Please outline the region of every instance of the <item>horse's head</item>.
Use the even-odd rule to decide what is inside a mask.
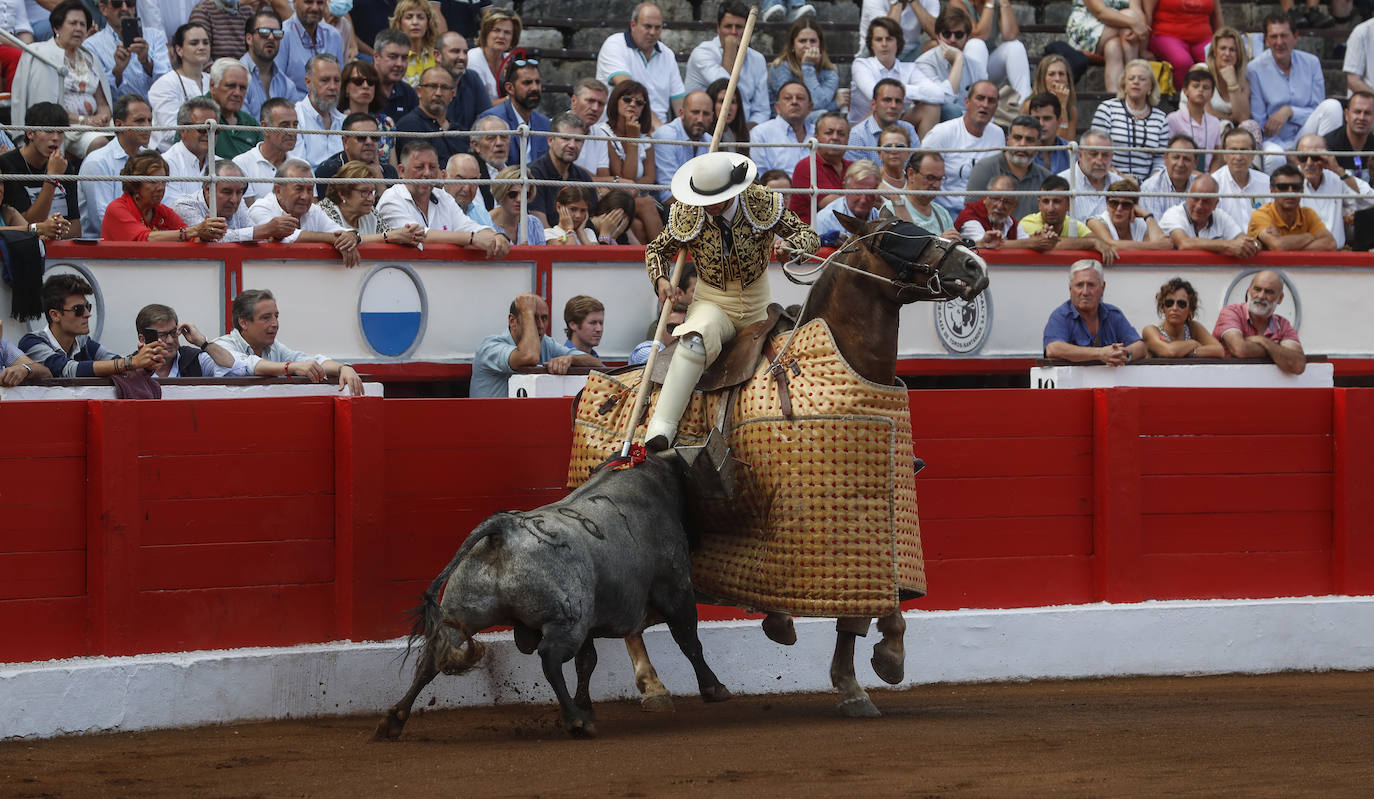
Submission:
[[[910,222],[889,215],[867,223],[838,212],[835,216],[853,237],[843,250],[858,253],[866,263],[855,265],[892,282],[899,303],[956,299],[972,300],[988,286],[987,266],[984,260],[964,245],[939,237]]]

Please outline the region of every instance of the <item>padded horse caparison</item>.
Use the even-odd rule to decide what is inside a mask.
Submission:
[[[732,339],[723,345],[720,355],[705,371],[695,387],[698,391],[711,392],[738,385],[753,377],[757,369],[759,359],[780,321],[795,326],[796,320],[786,314],[782,306],[772,302],[767,309],[767,317],[743,329]],[[662,385],[677,345],[675,340],[659,354],[651,379],[654,383]]]

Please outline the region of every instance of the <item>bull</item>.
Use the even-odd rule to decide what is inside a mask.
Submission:
[[[652,457],[630,468],[601,470],[564,500],[527,512],[500,512],[488,518],[475,528],[423,595],[422,603],[414,611],[407,656],[418,639],[423,641],[412,684],[402,699],[388,710],[376,729],[374,741],[399,738],[419,692],[440,672],[458,675],[479,663],[486,649],[474,634],[497,625],[511,625],[516,646],[524,655],[538,651],[543,671],[556,696],[566,728],[576,738],[597,734],[588,686],[597,658],[593,639],[633,636],[661,617],[695,672],[702,698],[709,702],[728,700],[730,693],[706,664],[698,635],[695,596],[691,583],[686,498],[686,467],[678,457]],[[570,697],[561,666],[576,658],[577,693]]]

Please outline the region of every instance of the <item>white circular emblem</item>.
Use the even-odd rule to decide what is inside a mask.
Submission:
[[[956,299],[932,304],[938,338],[949,353],[963,355],[977,353],[985,343],[990,330],[992,316],[990,289],[986,289],[971,301]]]

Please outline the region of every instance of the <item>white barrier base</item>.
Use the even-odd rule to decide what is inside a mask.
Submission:
[[[1289,670],[1374,670],[1374,597],[1323,597],[1264,600],[1176,601],[1018,609],[908,613],[906,686],[942,682],[1273,672]],[[69,734],[179,727],[257,719],[379,713],[399,699],[409,685],[413,663],[400,664],[404,640],[52,661],[0,666],[0,738],[38,738]],[[757,621],[705,622],[700,631],[708,662],[732,692],[752,694],[829,691],[828,670],[834,635],[830,620],[797,619],[798,644],[785,648],[765,640]],[[416,707],[445,707],[554,701],[535,656],[520,655],[508,634],[482,636],[490,644],[486,661],[475,670],[459,677],[439,676],[418,698]],[[632,672],[620,641],[598,641],[600,657],[591,692],[597,701],[635,696]],[[695,696],[695,679],[665,628],[659,627],[644,636],[661,678],[675,695]],[[869,648],[879,637],[872,630],[855,657],[860,680],[869,687],[883,686],[868,667]]]
[[[538,397],[554,397],[573,396],[585,386],[588,376],[585,374],[569,375],[537,374],[517,374],[510,377],[508,383],[508,396],[513,398]]]

